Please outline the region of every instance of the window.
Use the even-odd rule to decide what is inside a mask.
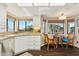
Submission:
[[[20,32],[25,31],[25,21],[19,21],[19,30]]]
[[[75,22],[68,22],[68,33],[73,33],[74,35],[75,31]]]
[[[34,30],[33,29],[33,21],[19,21],[19,32],[30,31]]]
[[[0,32],[5,32],[6,26],[5,25],[5,21],[1,20],[0,23]]]
[[[24,30],[29,31],[33,31],[33,21],[26,21],[26,29]]]
[[[13,18],[8,18],[7,21],[7,31],[10,32],[14,32],[15,30],[15,25],[14,24],[15,22]]]
[[[57,33],[62,34],[64,33],[64,23],[48,23],[48,34],[54,34],[57,30]]]

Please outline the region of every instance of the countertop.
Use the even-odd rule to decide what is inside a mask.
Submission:
[[[41,36],[41,33],[37,33],[25,32],[19,32],[17,33],[0,33],[0,40],[4,40],[4,39],[16,37],[21,36]]]

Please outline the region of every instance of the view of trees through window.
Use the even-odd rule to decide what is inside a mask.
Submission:
[[[19,21],[19,29],[20,33],[21,31],[25,31],[25,21]]]
[[[26,26],[25,30],[28,31],[33,31],[33,21],[26,21]]]
[[[68,22],[68,33],[73,33],[74,35],[75,31],[75,22]]]
[[[19,21],[19,30],[20,32],[25,31],[32,31],[33,30],[32,26],[33,28],[33,22],[31,21]]]
[[[7,31],[10,32],[14,32],[14,19],[12,18],[8,18],[7,21]]]
[[[50,34],[54,34],[57,30],[57,33],[61,33],[60,34],[64,33],[64,23],[49,23],[48,26],[48,33]]]

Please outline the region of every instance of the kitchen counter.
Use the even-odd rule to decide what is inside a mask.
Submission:
[[[18,33],[4,33],[0,34],[0,42],[4,48],[1,49],[6,51],[5,52],[3,55],[15,55],[28,50],[40,50],[42,45],[43,45],[43,43],[42,34],[40,33],[33,33],[25,32],[22,32]]]
[[[12,37],[23,36],[38,36],[42,34],[40,33],[35,33],[25,32],[21,33],[22,32],[18,33],[0,33],[0,40],[4,40]]]

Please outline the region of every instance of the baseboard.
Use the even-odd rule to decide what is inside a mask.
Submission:
[[[75,46],[72,47],[77,48],[79,48],[79,47]]]

